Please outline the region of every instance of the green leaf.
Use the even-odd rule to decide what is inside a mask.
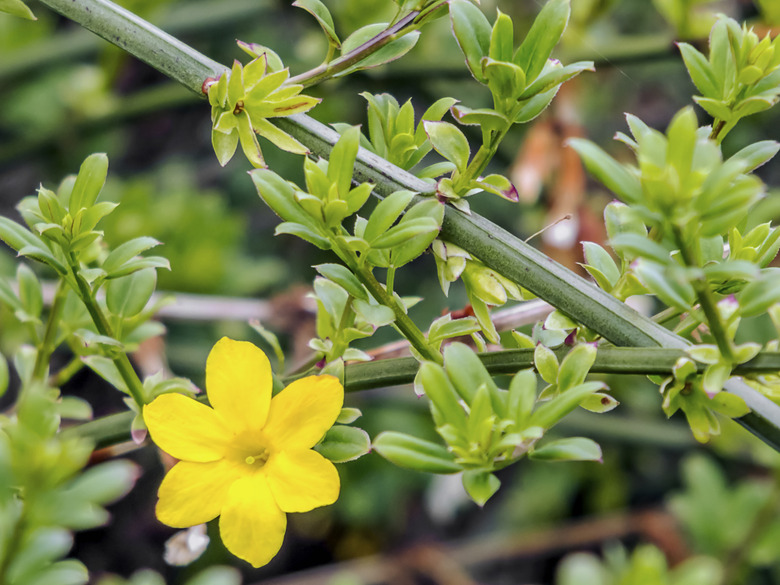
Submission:
[[[444,204],[435,199],[427,199],[415,205],[404,214],[399,225],[404,225],[419,218],[427,218],[434,221],[437,228],[412,237],[392,249],[391,256],[391,262],[393,266],[400,267],[417,258],[427,249],[438,235],[444,217]]]
[[[498,389],[491,376],[475,352],[468,346],[462,343],[455,342],[447,345],[444,350],[444,366],[448,376],[461,396],[467,404],[471,405],[479,388],[483,386],[487,388],[491,400],[493,411],[501,414],[505,409],[499,396]]]
[[[101,377],[122,392],[129,395],[130,393],[121,375],[112,360],[106,357],[97,355],[92,355],[81,358],[84,363]]]
[[[350,189],[351,185],[355,160],[358,151],[359,143],[360,130],[358,126],[354,126],[342,134],[338,141],[331,151],[328,163],[328,168],[327,175],[331,182],[336,184],[339,197],[345,198]]]
[[[494,24],[492,30],[489,51],[489,58],[499,61],[511,62],[514,50],[513,23],[511,18],[499,10]]]
[[[353,307],[356,313],[362,320],[376,328],[387,325],[395,321],[395,314],[391,308],[383,305],[373,304],[367,302],[356,298],[353,303]]]
[[[522,69],[516,65],[510,62],[497,61],[487,57],[482,63],[483,71],[489,87],[494,96],[505,99],[512,100],[517,99],[526,87],[526,78]],[[500,109],[506,113],[505,109]]]
[[[343,407],[340,412],[336,422],[340,424],[346,425],[353,422],[362,416],[360,409],[349,407]]]
[[[265,202],[282,220],[302,225],[319,234],[318,224],[297,203],[293,186],[274,172],[267,169],[256,169],[249,173],[260,196]]]
[[[464,134],[455,125],[445,122],[427,121],[423,121],[422,124],[433,148],[446,159],[454,163],[457,169],[462,172],[467,168],[470,153],[469,144]]]
[[[712,98],[720,96],[717,82],[713,74],[709,63],[703,54],[687,43],[677,43],[691,79],[698,90],[703,96]]]
[[[487,131],[503,129],[511,124],[510,120],[503,114],[494,110],[485,108],[475,109],[460,105],[452,106],[451,112],[454,118],[462,125],[479,125],[482,129]]]
[[[526,422],[531,414],[537,398],[537,381],[536,376],[532,370],[528,369],[519,371],[512,379],[509,388],[507,413],[507,417],[515,422],[515,428],[524,428]]]
[[[665,249],[662,245],[652,240],[647,236],[634,233],[621,233],[610,240],[611,247],[622,257],[627,259],[642,258],[648,259],[662,266],[668,264],[670,260],[669,251]]]
[[[292,5],[303,9],[310,13],[318,22],[328,38],[329,43],[337,48],[341,45],[340,41],[336,33],[332,17],[326,6],[319,0],[296,0]]]
[[[536,95],[525,101],[523,106],[519,109],[513,123],[521,124],[530,122],[542,113],[549,105],[554,97],[556,96],[560,86],[556,86],[547,91]]]
[[[127,262],[131,260],[146,250],[160,245],[160,242],[153,238],[149,237],[139,237],[128,241],[118,246],[110,252],[103,262],[102,267],[110,277],[112,273],[120,269]]]
[[[774,157],[780,149],[780,143],[768,140],[751,144],[745,147],[730,157],[728,161],[739,161],[744,164],[743,173],[748,173],[763,165]]]
[[[529,457],[534,460],[551,461],[595,461],[602,462],[602,453],[599,444],[591,439],[580,437],[572,437],[549,442],[541,447],[535,449],[529,453]]]
[[[580,405],[580,403],[592,394],[601,390],[606,390],[606,385],[601,382],[585,382],[560,394],[547,402],[542,403],[533,413],[528,421],[528,426],[537,426],[547,429],[555,425],[564,417]]]
[[[396,191],[379,202],[369,218],[362,237],[373,244],[376,239],[385,234],[396,221],[410,203],[416,193],[409,191],[403,190],[401,191]]]
[[[468,0],[449,0],[449,10],[453,32],[459,46],[465,57],[468,68],[477,81],[484,82],[481,60],[489,55],[492,32],[491,26],[483,13]]]
[[[373,449],[394,464],[403,467],[424,472],[445,474],[456,473],[462,470],[461,466],[455,462],[453,455],[442,445],[394,431],[386,431],[379,434],[373,441]]]
[[[34,583],[36,578],[53,562],[66,554],[72,546],[73,539],[67,530],[61,528],[45,527],[27,531],[21,531],[21,541],[16,548],[17,554],[9,560],[4,576],[14,583]]]
[[[538,344],[534,351],[534,365],[537,371],[544,381],[550,384],[556,384],[559,370],[559,364],[556,356],[554,352],[542,344]]]
[[[326,458],[335,463],[341,463],[355,460],[368,453],[371,449],[371,443],[369,435],[362,429],[354,427],[336,424],[328,430],[320,443],[314,449]]]
[[[574,387],[579,385],[583,382],[594,362],[597,354],[597,349],[595,343],[581,343],[576,346],[566,355],[562,361],[558,371],[557,382],[559,391],[563,393]]]
[[[70,213],[75,215],[81,208],[88,208],[94,204],[104,185],[106,180],[108,168],[108,159],[106,155],[102,153],[98,153],[89,156],[82,164],[72,190],[69,201],[69,209]]]
[[[544,72],[519,95],[519,99],[529,99],[536,95],[542,94],[577,76],[584,71],[595,71],[594,65],[592,61],[585,61],[563,66],[554,66],[550,67]]]
[[[748,284],[737,296],[741,310],[742,317],[751,317],[759,315],[767,311],[771,306],[780,301],[780,274],[772,273],[764,278],[755,281]]]
[[[605,276],[608,281],[610,286],[614,286],[620,277],[620,271],[613,259],[606,250],[597,244],[592,242],[582,242],[586,263],[596,269]]]
[[[692,107],[688,106],[678,112],[671,121],[667,130],[668,144],[666,159],[666,165],[677,169],[677,175],[682,182],[691,171],[697,138],[698,122]]]
[[[419,393],[420,387],[430,401],[432,407],[439,413],[440,417],[437,421],[438,425],[449,424],[461,432],[465,432],[467,424],[466,413],[460,402],[460,396],[442,367],[432,362],[422,362],[415,378],[415,390]]]
[[[147,305],[156,287],[157,277],[155,268],[145,268],[126,276],[108,281],[105,287],[106,291],[106,306],[115,315],[128,318],[138,315]]]
[[[610,395],[605,393],[597,392],[587,397],[580,403],[580,407],[594,413],[603,413],[611,411],[619,405],[619,403],[615,398]]]
[[[678,273],[667,270],[663,267],[653,262],[639,259],[634,269],[636,275],[643,285],[647,287],[650,293],[655,295],[663,302],[671,307],[675,307],[684,311],[688,311],[694,305],[695,293],[690,283],[680,278]]]
[[[400,223],[389,230],[370,243],[372,248],[380,249],[396,247],[412,238],[425,234],[438,234],[440,226],[438,222],[433,218],[427,217],[423,217]]]
[[[29,267],[24,264],[20,264],[17,269],[17,281],[19,289],[18,297],[21,302],[22,308],[28,315],[36,318],[40,318],[43,307],[43,295],[41,285],[33,271]]]
[[[116,278],[128,275],[140,270],[148,268],[161,268],[170,270],[170,263],[166,258],[158,256],[150,256],[148,257],[137,257],[126,262],[114,271],[112,273],[110,278]]]
[[[555,46],[560,39],[567,25],[570,13],[569,0],[550,0],[542,9],[536,18],[528,34],[516,52],[513,60],[515,64],[522,68],[526,75],[526,79],[530,82],[539,75],[550,57]]]
[[[351,295],[357,299],[368,300],[368,294],[355,275],[348,269],[342,265],[334,264],[321,264],[314,267],[322,276],[336,283],[343,288]]]
[[[449,313],[439,318],[432,323],[428,333],[428,338],[431,343],[439,343],[445,339],[470,335],[479,331],[480,327],[475,318],[471,317],[460,318],[453,320]]]
[[[225,566],[211,566],[199,572],[193,577],[187,580],[185,585],[241,585],[242,579],[240,572],[236,568]],[[156,573],[151,573],[156,576],[154,581],[146,582],[140,583],[136,582],[139,571],[133,574],[132,582],[127,585],[166,585],[160,576],[160,583],[156,580],[159,575]]]
[[[126,495],[133,486],[140,473],[139,466],[125,459],[103,463],[86,470],[78,476],[69,484],[67,489],[78,494],[80,498],[97,505],[107,505]]]
[[[578,138],[571,138],[566,143],[578,153],[590,173],[594,176],[623,201],[627,203],[639,203],[643,198],[641,185],[638,177],[592,142]]]
[[[480,506],[482,506],[496,493],[500,486],[500,480],[491,472],[484,470],[466,470],[463,474],[462,479],[463,485],[472,500]]]
[[[334,75],[335,78],[347,75],[355,71],[372,68],[388,63],[401,57],[411,50],[415,45],[420,35],[419,31],[414,31],[392,41],[347,69]],[[366,26],[352,33],[343,43],[341,49],[342,55],[346,55],[353,51],[376,36],[388,29],[388,23],[374,23]]]
[[[37,19],[29,8],[20,0],[0,0],[0,12],[9,14],[30,20],[37,20]]]

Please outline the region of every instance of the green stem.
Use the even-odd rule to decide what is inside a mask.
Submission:
[[[414,348],[425,359],[439,364],[443,363],[442,355],[429,345],[425,336],[391,293],[386,290],[377,280],[369,268],[364,265],[350,267],[360,282],[368,289],[370,294],[380,303],[392,309],[395,316],[395,324]]]
[[[44,381],[52,353],[55,349],[56,335],[64,303],[67,290],[67,286],[65,280],[59,280],[55,293],[48,317],[43,338],[37,352],[36,359],[33,370],[33,379],[39,381]]]
[[[49,383],[54,387],[60,387],[66,383],[78,372],[84,367],[84,363],[80,357],[75,357],[65,366],[50,377]]]
[[[69,267],[77,286],[76,291],[87,310],[99,334],[114,339],[114,334],[106,318],[98,304],[89,286],[79,272],[78,263],[72,252],[69,256]],[[126,353],[121,352],[111,358],[119,373],[126,385],[130,394],[137,405],[141,408],[145,403],[143,385],[132,366]]]
[[[721,353],[729,362],[734,363],[735,359],[732,344],[721,318],[712,292],[703,276],[695,279],[691,282],[707,321],[708,325]],[[675,241],[684,262],[689,268],[699,268],[694,252],[688,247],[680,226],[674,226],[673,229]]]
[[[631,348],[601,347],[589,372],[609,374],[669,375],[678,359],[687,355],[683,350],[659,348]],[[410,356],[363,363],[350,363],[345,366],[345,389],[348,393],[412,383],[419,367],[419,362]],[[71,428],[67,431],[93,440],[100,448],[130,439],[130,423],[135,415],[131,411],[112,415]],[[522,369],[534,367],[534,351],[529,349],[483,353],[478,355],[488,371],[494,375],[506,374],[511,375]],[[755,375],[780,372],[780,352],[761,352],[752,360],[735,368],[735,375]],[[310,374],[309,371],[288,375],[283,380],[285,384]],[[568,352],[568,347],[554,350],[560,362]],[[707,364],[697,364],[699,371],[703,372]]]
[[[525,287],[617,345],[646,347],[661,346],[678,349],[687,346],[688,342],[638,313],[573,272],[566,269],[496,225],[475,214],[469,216],[447,207],[441,235],[446,239],[476,255],[488,266]],[[227,69],[137,17],[106,0],[40,0],[46,5],[87,26],[111,42],[120,46],[199,94],[205,78],[218,76]],[[433,196],[435,188],[374,154],[360,149],[355,167],[355,179],[360,182],[373,181],[377,186],[374,192],[381,196],[405,189]],[[738,380],[730,380],[724,388],[744,398],[753,412],[739,419],[739,423],[776,448],[780,448],[780,407]],[[314,154],[327,157],[339,137],[335,131],[305,115],[273,119],[276,124],[308,147]]]
[[[709,137],[711,140],[715,140],[718,144],[722,141],[722,137],[718,138],[720,134],[726,125],[726,120],[716,119],[713,124],[711,133]]]

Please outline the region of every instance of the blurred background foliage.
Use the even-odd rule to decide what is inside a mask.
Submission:
[[[457,479],[429,477],[394,467],[374,455],[340,467],[343,491],[337,505],[293,518],[285,547],[270,565],[254,572],[241,565],[247,583],[268,579],[274,584],[468,583],[634,584],[637,573],[657,575],[646,584],[780,583],[777,455],[729,422],[706,456],[680,420],[662,418],[658,392],[642,377],[607,379],[622,407],[597,419],[577,412],[561,425],[562,433],[582,432],[604,444],[604,465],[522,463],[501,475],[505,489],[482,510],[468,502]],[[317,264],[328,260],[322,253],[289,236],[271,237],[277,220],[256,198],[242,156],[221,170],[212,152],[207,104],[149,68],[31,1],[37,23],[0,16],[0,214],[18,218],[13,206],[41,183],[50,187],[94,151],[108,152],[112,167],[104,197],[122,204],[105,222],[105,237],[111,244],[144,234],[158,238],[173,270],[158,273],[161,290],[252,298],[269,303],[262,323],[277,333],[288,353],[304,361],[306,342],[313,332],[311,308],[305,296]],[[633,112],[653,127],[664,128],[675,111],[690,103],[693,89],[673,41],[684,40],[701,47],[718,11],[748,22],[761,32],[780,33],[777,0],[652,0],[577,0],[559,54],[566,59],[594,59],[598,69],[567,84],[544,116],[508,136],[492,165],[513,179],[522,199],[515,210],[498,197],[473,200],[473,209],[526,238],[546,228],[532,240],[550,256],[574,269],[582,260],[580,240],[604,242],[601,212],[610,197],[588,180],[572,150],[562,147],[566,137],[587,136],[617,156],[626,155],[610,138],[625,127],[621,112]],[[233,39],[264,44],[276,50],[295,74],[320,64],[328,46],[311,16],[281,0],[124,0],[120,3],[224,64],[243,56]],[[209,564],[232,562],[216,543],[188,568],[169,567],[162,560],[164,544],[174,531],[155,522],[153,498],[163,472],[152,446],[129,454],[144,471],[134,490],[112,509],[113,521],[107,528],[77,534],[75,553],[90,569],[103,585],[161,583],[154,573],[132,573],[144,567],[159,571],[168,583],[183,583]],[[323,122],[365,123],[366,104],[358,92],[391,93],[401,102],[411,98],[418,113],[440,97],[453,96],[476,108],[489,103],[465,68],[445,18],[426,28],[417,46],[402,60],[315,87],[310,92],[324,101],[312,114]],[[194,313],[190,319],[168,321],[164,347],[150,347],[135,360],[143,370],[152,352],[164,366],[201,384],[206,353],[219,335],[262,341],[242,320],[199,321]],[[352,395],[348,403],[364,410],[363,427],[373,436],[382,430],[398,430],[422,437],[433,435],[427,408],[409,389],[395,388]],[[431,257],[423,257],[398,276],[396,290],[425,299],[412,312],[423,323],[446,310],[464,309],[466,295],[455,285],[448,299],[441,297]],[[327,2],[341,33],[393,17],[392,0],[333,0]],[[779,138],[780,108],[748,118],[729,137],[723,148],[729,154],[754,140]],[[64,392],[90,396],[97,413],[121,409],[120,397],[100,381],[85,374],[75,377]],[[780,162],[776,160],[759,170],[770,190],[750,223],[775,220],[780,212]],[[527,28],[540,3],[511,0],[482,0],[481,8],[492,17],[497,7]],[[280,175],[301,182],[300,159],[269,147],[264,150],[269,164]],[[23,339],[0,307],[0,348],[8,355]],[[12,275],[16,263],[6,249],[0,250],[0,272]],[[235,573],[216,574],[202,583],[234,583]],[[95,458],[111,457],[122,448],[96,453]],[[756,335],[767,324],[755,320]]]

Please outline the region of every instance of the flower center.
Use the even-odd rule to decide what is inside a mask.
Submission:
[[[252,455],[246,456],[245,461],[248,465],[258,464],[259,466],[263,466],[267,462],[269,455],[268,450],[260,448],[259,453]]]

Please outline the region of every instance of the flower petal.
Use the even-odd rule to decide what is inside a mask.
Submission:
[[[204,463],[183,461],[178,463],[170,470],[161,483],[158,494],[159,499],[156,508],[156,515],[161,522],[172,527],[183,528],[207,522],[219,515],[226,500],[230,486],[244,475],[241,464],[225,459]]]
[[[285,512],[305,512],[317,507],[333,504],[337,500],[340,488],[340,481],[338,473],[334,465],[320,454],[311,449],[280,452],[271,456],[263,470],[266,473],[271,490],[278,505]]]
[[[208,398],[214,408],[233,428],[250,429],[260,429],[265,424],[270,404],[273,380],[269,360],[261,350],[249,342],[237,341],[223,337],[213,347],[208,357],[206,367],[206,385]]]
[[[231,487],[220,518],[220,532],[223,543],[230,552],[257,567],[267,564],[281,548],[286,528],[286,515],[281,511],[276,503],[263,473],[257,473],[236,481]]]
[[[277,451],[297,449],[308,449],[314,446],[335,422],[342,408],[344,394],[343,387],[336,377],[328,375],[311,376],[297,380],[289,385],[272,399],[267,421],[263,431]]]
[[[159,396],[143,407],[143,417],[153,441],[163,450],[177,459],[198,462],[208,462],[220,459],[224,455],[227,440],[232,436],[232,432],[227,428],[218,414],[208,406],[181,394],[167,393]]]

